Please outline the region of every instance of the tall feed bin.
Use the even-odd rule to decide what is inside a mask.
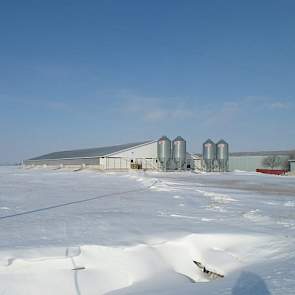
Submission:
[[[186,159],[186,142],[181,136],[177,136],[173,141],[172,143],[172,147],[173,159],[177,170],[183,170],[185,169]]]
[[[216,156],[218,164],[219,170],[219,171],[224,172],[228,171],[229,153],[229,146],[227,142],[223,140],[221,140],[217,142],[216,147]]]
[[[164,136],[163,136],[158,140],[157,145],[157,154],[160,165],[161,170],[166,171],[169,169],[169,165],[171,158],[171,141],[168,137]]]
[[[214,166],[216,158],[216,146],[214,142],[210,139],[207,140],[207,141],[203,143],[203,158],[205,169],[208,172],[214,171]]]

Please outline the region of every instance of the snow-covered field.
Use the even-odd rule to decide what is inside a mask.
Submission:
[[[235,295],[276,294],[295,294],[295,177],[268,176],[242,172],[216,174],[136,172],[124,173],[106,173],[91,171],[74,172],[65,170],[33,169],[29,170],[12,167],[1,167],[0,172],[0,294],[22,295],[109,294],[231,294]],[[194,264],[193,260],[201,262],[208,269],[226,277],[213,281]]]

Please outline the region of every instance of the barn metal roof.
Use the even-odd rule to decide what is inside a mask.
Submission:
[[[71,150],[55,152],[43,155],[29,159],[30,160],[45,160],[62,159],[83,158],[103,157],[104,156],[128,149],[141,145],[153,142],[154,141],[143,141],[145,142],[140,142],[124,144],[120,145],[101,147],[85,149]]]
[[[294,150],[288,150],[290,151],[283,150],[285,151],[267,151],[249,152],[234,152],[230,153],[230,156],[268,156],[272,155],[283,156],[288,156],[293,153],[295,152]]]
[[[282,151],[266,151],[248,152],[232,152],[228,154],[232,157],[249,156],[268,156],[273,155],[284,156],[288,156],[292,154],[295,154],[295,150],[287,150]],[[202,157],[202,155],[201,153],[197,153],[194,155],[201,157]]]

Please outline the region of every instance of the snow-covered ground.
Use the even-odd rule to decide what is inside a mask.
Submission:
[[[295,177],[268,176],[242,172],[218,174],[136,172],[124,173],[106,173],[91,171],[74,172],[65,170],[33,169],[29,170],[12,167],[1,167],[0,172],[0,294],[22,295],[93,294],[145,294],[231,294],[236,295],[295,294]],[[193,260],[199,261],[209,269],[226,277],[213,281],[194,264]]]

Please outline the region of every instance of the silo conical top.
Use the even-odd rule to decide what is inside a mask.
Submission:
[[[170,142],[170,139],[165,135],[163,135],[159,140],[159,141],[164,140],[169,140]]]
[[[227,144],[227,142],[223,139],[222,139],[218,141],[217,144],[217,145],[220,144]]]
[[[181,136],[177,136],[173,141],[185,141]]]
[[[208,143],[215,144],[211,139],[208,139],[203,143],[206,144]]]

